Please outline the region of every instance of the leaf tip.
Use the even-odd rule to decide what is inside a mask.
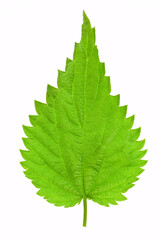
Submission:
[[[90,21],[84,10],[83,11],[83,24],[91,28],[91,26]]]
[[[89,20],[88,19],[87,15],[84,9],[83,11],[83,18],[84,22],[85,20]]]

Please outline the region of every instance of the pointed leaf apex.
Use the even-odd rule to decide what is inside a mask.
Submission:
[[[91,54],[93,47],[95,44],[95,29],[93,29],[92,30],[90,21],[85,12],[83,12],[83,18],[82,31],[81,44],[82,44],[84,49],[85,49],[87,56],[89,56]]]
[[[90,21],[85,12],[84,10],[83,12],[83,24],[86,26],[91,27],[91,25]]]

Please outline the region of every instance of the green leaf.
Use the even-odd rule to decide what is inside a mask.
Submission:
[[[25,174],[39,190],[37,194],[43,197],[49,202],[57,206],[71,207],[78,203],[83,199],[84,205],[84,219],[83,226],[86,226],[87,214],[87,198],[107,207],[111,204],[115,205],[119,201],[127,199],[123,194],[134,185],[133,183],[138,180],[137,176],[143,172],[142,167],[148,162],[140,159],[145,155],[146,151],[142,149],[144,145],[144,140],[137,141],[140,134],[140,128],[136,129],[131,129],[134,121],[134,115],[126,119],[127,106],[119,106],[120,102],[120,97],[111,95],[110,77],[105,76],[105,65],[99,61],[97,46],[95,44],[95,29],[91,27],[90,22],[84,11],[83,15],[82,36],[80,43],[76,43],[73,57],[73,61],[67,58],[65,71],[58,71],[58,89],[48,85],[46,99],[46,104],[35,101],[35,107],[38,115],[29,117],[32,127],[22,126],[27,137],[23,139],[24,144],[28,150],[21,150],[21,154],[25,161],[20,162],[25,170]]]

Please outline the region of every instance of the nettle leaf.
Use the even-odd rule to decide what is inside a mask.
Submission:
[[[118,201],[127,199],[123,194],[134,185],[133,183],[138,180],[137,176],[143,172],[142,167],[148,162],[140,159],[145,155],[146,150],[140,150],[143,148],[145,141],[137,141],[140,134],[140,128],[136,129],[131,129],[134,121],[134,115],[126,119],[127,106],[119,106],[120,102],[119,95],[115,96],[110,95],[111,90],[110,81],[110,77],[105,76],[105,65],[99,61],[98,50],[95,44],[95,29],[91,27],[90,22],[84,11],[83,16],[82,35],[80,43],[76,43],[74,52],[73,61],[67,58],[65,71],[58,71],[58,89],[49,85],[47,86],[46,104],[35,101],[35,106],[38,116],[28,116],[33,127],[23,126],[24,132],[28,138],[23,138],[24,144],[28,150],[21,150],[22,157],[26,160],[21,163],[25,170],[25,174],[39,190],[37,194],[56,206],[72,207],[83,200],[84,212],[83,226],[86,226],[87,214],[87,198],[107,207],[111,204],[116,205]]]

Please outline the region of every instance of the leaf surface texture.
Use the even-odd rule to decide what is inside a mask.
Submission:
[[[35,100],[35,106],[37,114],[29,116],[30,121],[32,126],[22,126],[27,137],[22,139],[27,150],[21,150],[21,154],[24,159],[21,163],[25,170],[25,174],[39,190],[37,194],[43,197],[49,202],[59,206],[71,207],[80,202],[84,197],[105,206],[114,205],[119,201],[127,199],[123,194],[134,185],[133,183],[138,180],[137,176],[143,172],[142,168],[147,162],[142,159],[146,152],[143,148],[145,141],[138,141],[140,133],[140,128],[136,129],[132,129],[134,119],[134,115],[126,119],[127,106],[120,106],[120,97],[111,95],[110,77],[105,76],[105,65],[99,59],[97,46],[95,44],[95,29],[91,27],[89,19],[84,12],[83,16],[82,35],[80,43],[75,43],[73,60],[67,59],[65,71],[58,71],[58,89],[48,85],[45,104]]]

